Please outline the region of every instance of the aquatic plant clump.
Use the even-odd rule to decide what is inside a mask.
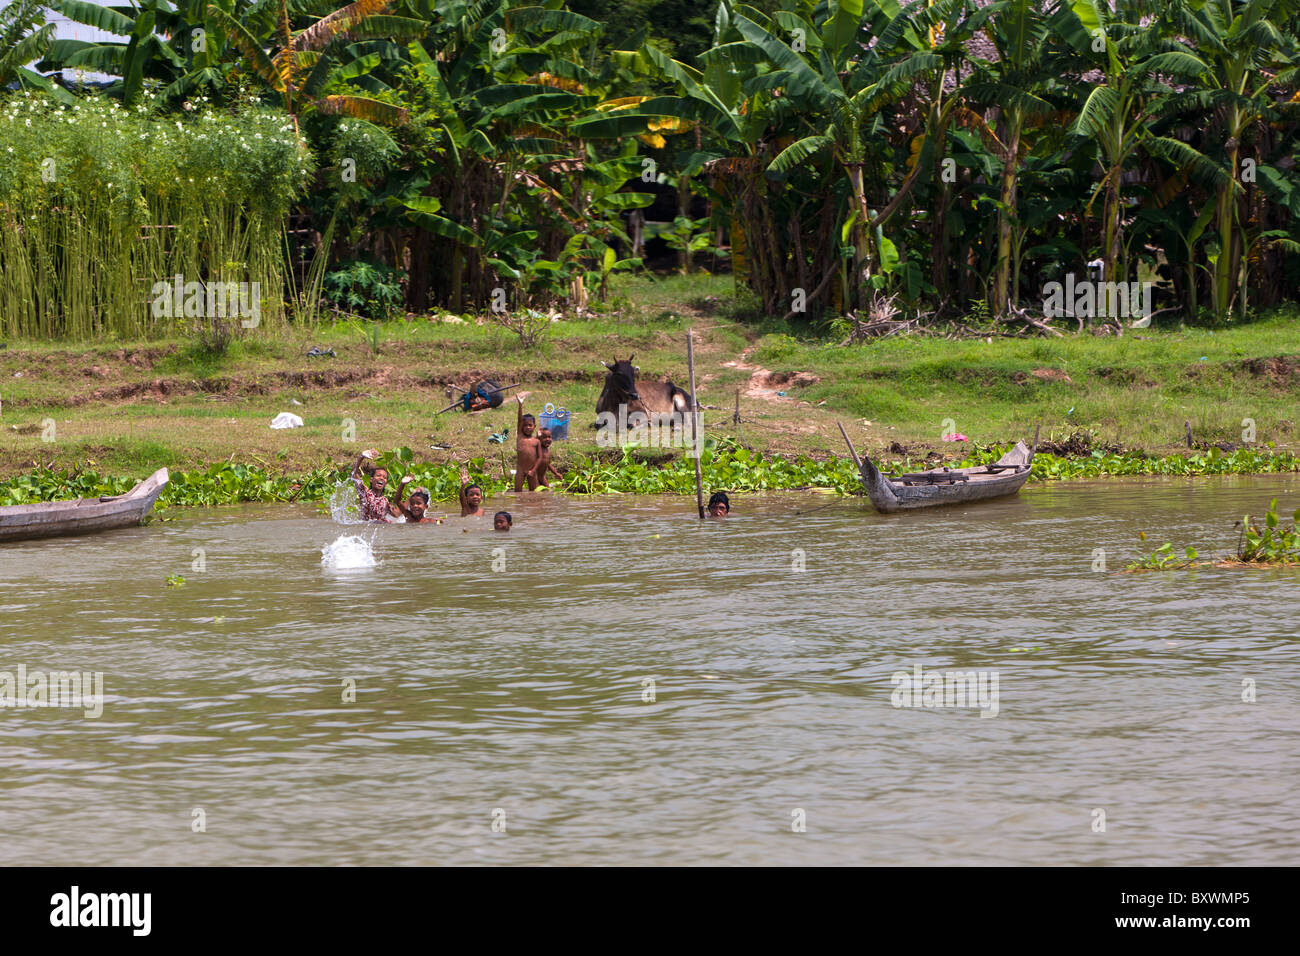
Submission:
[[[1273,498],[1261,524],[1248,514],[1243,517],[1237,525],[1241,532],[1238,545],[1237,560],[1244,563],[1281,564],[1300,563],[1300,508],[1292,513],[1293,524],[1284,525],[1277,512],[1277,499]]]
[[[262,466],[222,463],[204,470],[174,471],[157,505],[207,506],[248,502],[312,502],[327,505],[343,485],[350,486],[347,467],[321,468],[300,476],[278,475]],[[714,442],[700,456],[705,487],[743,493],[821,488],[846,496],[862,493],[855,465],[842,457],[820,461],[804,456],[789,458],[758,453],[728,440]],[[1135,455],[1106,455],[1071,460],[1044,454],[1034,458],[1032,478],[1037,480],[1116,475],[1184,475],[1261,474],[1300,470],[1300,458],[1288,452],[1271,453],[1240,450],[1225,455],[1214,449],[1205,454],[1151,458]],[[659,464],[640,459],[630,447],[614,462],[582,456],[568,466],[564,479],[554,483],[554,491],[584,495],[619,493],[694,495],[694,462],[684,455]],[[102,476],[92,471],[41,469],[0,482],[0,506],[123,494],[139,480],[121,476]],[[456,502],[460,485],[458,463],[415,463],[410,448],[397,448],[375,460],[393,476],[410,475],[416,484],[428,488],[433,501]],[[496,462],[482,457],[465,462],[472,481],[482,487],[488,498],[511,488]],[[965,467],[997,459],[1002,452],[994,448],[977,452],[959,464]],[[906,471],[916,464],[909,460],[885,463],[888,471]],[[1280,531],[1263,542],[1300,540],[1279,537]]]
[[[1288,451],[1276,451],[1266,447],[1258,450],[1243,448],[1224,453],[1216,448],[1190,455],[1151,456],[1135,452],[1111,453],[1095,452],[1087,456],[1074,458],[1041,453],[1035,456],[1031,478],[1035,480],[1046,480],[1114,476],[1194,476],[1278,473],[1300,471],[1300,457]],[[963,466],[985,464],[996,460],[1003,453],[996,448],[976,452],[964,462]]]
[[[209,109],[201,99],[181,114],[161,115],[148,97],[130,110],[109,99],[90,97],[69,106],[29,90],[0,100],[0,335],[39,338],[152,337],[192,330],[195,321],[212,317],[155,308],[153,291],[158,283],[238,283],[257,290],[259,325],[283,322],[285,267],[283,231],[291,203],[305,189],[314,159],[286,114],[255,106],[232,111]]]
[[[1277,499],[1273,498],[1264,516],[1262,525],[1248,513],[1233,526],[1240,531],[1236,555],[1230,558],[1226,557],[1216,563],[1221,567],[1253,567],[1286,566],[1300,564],[1300,508],[1293,512],[1291,525],[1284,525],[1277,512]],[[1171,543],[1166,543],[1125,566],[1125,571],[1162,570],[1175,570],[1207,564],[1212,562],[1197,562],[1198,552],[1192,547],[1185,548],[1185,560],[1179,560]],[[1140,531],[1139,538],[1145,542],[1147,533]]]
[[[1125,565],[1125,571],[1156,570],[1176,570],[1197,566],[1198,551],[1188,545],[1180,557],[1172,543],[1167,543],[1145,554],[1141,554],[1138,559]],[[1146,536],[1144,531],[1140,536],[1144,541]]]
[[[805,456],[790,458],[770,456],[724,441],[702,451],[700,458],[703,483],[706,487],[743,493],[810,488],[830,489],[842,495],[859,494],[860,485],[856,469],[850,460],[834,458],[821,462]],[[631,450],[625,449],[621,461],[605,462],[590,458],[578,459],[559,488],[564,491],[580,494],[631,493],[646,494],[671,493],[694,496],[695,492],[694,459],[684,455],[660,465],[653,465],[636,457]]]

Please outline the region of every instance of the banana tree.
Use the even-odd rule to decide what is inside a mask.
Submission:
[[[964,87],[963,96],[981,106],[996,106],[1000,112],[1001,139],[992,135],[1002,166],[999,182],[996,273],[991,307],[994,314],[1003,315],[1017,295],[1010,281],[1015,270],[1014,235],[1018,218],[1018,181],[1026,151],[1024,139],[1028,119],[1052,113],[1054,105],[1046,96],[1054,75],[1046,57],[1048,29],[1040,0],[1000,0],[981,9],[972,17],[971,28],[986,31],[996,50],[997,60],[977,62],[975,76]]]
[[[777,121],[774,104],[778,96],[765,88],[748,86],[763,71],[764,55],[738,32],[730,0],[721,0],[716,8],[714,46],[700,57],[700,69],[675,60],[649,44],[636,51],[615,51],[612,59],[635,80],[643,77],[669,87],[671,95],[640,97],[635,111],[651,122],[690,123],[698,133],[697,146],[674,171],[704,185],[709,196],[729,219],[733,276],[752,285],[767,312],[774,312],[790,301],[791,287],[810,288],[818,283],[803,278],[804,258],[798,251],[783,247],[782,238],[793,233],[797,247],[802,226],[797,213],[784,203],[779,183],[764,175],[772,154],[771,132]],[[829,251],[832,266],[839,261],[837,247]],[[789,274],[790,259],[794,258],[795,276]]]
[[[866,306],[864,286],[857,276],[869,282],[873,272],[881,272],[882,250],[876,232],[901,203],[920,171],[917,166],[887,206],[875,215],[869,207],[863,172],[870,147],[881,139],[882,128],[880,112],[884,105],[898,98],[918,75],[941,66],[940,58],[926,51],[891,65],[883,57],[909,25],[903,13],[890,17],[875,3],[870,10],[877,32],[877,44],[866,50],[860,40],[867,8],[866,0],[845,0],[817,10],[822,19],[809,21],[788,10],[774,18],[796,38],[789,43],[767,27],[738,13],[734,19],[737,32],[763,56],[771,68],[748,83],[751,89],[779,89],[790,110],[800,116],[810,133],[786,145],[767,167],[769,173],[784,177],[798,167],[828,153],[847,179],[852,203],[846,217],[854,248],[853,279],[848,290],[853,306]],[[806,50],[799,52],[792,47],[800,38]]]
[[[295,126],[302,112],[313,110],[387,123],[401,122],[405,118],[404,111],[383,100],[350,92],[325,94],[321,91],[328,81],[341,70],[348,71],[350,66],[340,64],[334,54],[339,42],[360,35],[368,19],[385,12],[395,0],[358,0],[317,19],[308,28],[292,29],[288,0],[278,0],[274,38],[257,37],[244,23],[216,4],[208,4],[207,14],[225,39],[242,52],[244,66],[280,97],[284,110],[294,117]],[[353,64],[349,76],[365,71]]]
[[[1215,312],[1226,316],[1236,296],[1244,243],[1239,227],[1238,198],[1244,194],[1241,153],[1249,148],[1245,140],[1250,130],[1265,119],[1279,114],[1272,92],[1279,72],[1292,67],[1286,51],[1294,51],[1294,37],[1286,36],[1284,22],[1273,18],[1294,13],[1294,5],[1282,0],[1188,0],[1165,7],[1167,22],[1194,42],[1205,68],[1196,78],[1197,84],[1188,99],[1201,111],[1212,110],[1217,120],[1216,133],[1224,139],[1224,181],[1219,184],[1214,219],[1220,247],[1214,267]]]
[[[43,58],[48,51],[54,36],[55,25],[46,23],[44,5],[36,0],[15,0],[0,10],[0,89],[15,83],[20,88],[33,88],[52,93],[64,93],[61,87],[57,87],[46,77],[28,68],[28,64]]]
[[[1091,0],[1069,0],[1051,20],[1053,27],[1079,58],[1102,73],[1102,80],[1091,87],[1071,128],[1072,133],[1096,144],[1102,174],[1087,203],[1089,209],[1100,194],[1104,196],[1102,255],[1104,278],[1120,282],[1124,264],[1121,260],[1125,208],[1122,177],[1127,166],[1141,152],[1188,170],[1190,174],[1216,187],[1238,188],[1223,169],[1185,141],[1153,131],[1154,121],[1163,116],[1174,91],[1167,83],[1168,77],[1194,80],[1205,72],[1206,64],[1177,41],[1161,36],[1139,20],[1140,5],[1118,3],[1115,10]]]
[[[184,61],[158,32],[160,17],[166,19],[172,12],[172,7],[164,0],[140,0],[138,5],[110,8],[83,0],[57,0],[51,4],[69,19],[124,38],[120,41],[63,39],[53,41],[40,65],[42,69],[78,69],[94,71],[122,78],[109,89],[110,95],[118,95],[127,106],[133,104],[142,92],[146,79],[173,80],[184,67]]]
[[[982,117],[966,105],[975,101],[971,91],[978,75],[962,83],[960,79],[972,38],[988,26],[988,10],[981,8],[972,9],[968,0],[927,0],[927,8],[913,10],[910,28],[901,32],[897,55],[900,60],[919,53],[932,54],[935,58],[924,61],[935,65],[918,74],[905,109],[898,111],[898,119],[917,133],[911,141],[907,167],[913,173],[934,170],[930,183],[918,178],[912,207],[928,210],[932,292],[947,287],[949,212],[953,200],[956,166],[954,158],[947,155],[953,123],[979,127],[991,141],[997,139]],[[920,265],[910,259],[900,267],[906,299],[913,305],[922,286]]]
[[[630,145],[619,140],[646,133],[649,119],[610,96],[610,75],[586,65],[581,51],[600,31],[599,23],[566,11],[500,0],[472,6],[439,1],[425,37],[407,48],[411,66],[398,95],[412,109],[412,127],[433,132],[424,148],[408,149],[382,200],[385,207],[398,211],[407,227],[411,267],[410,302],[413,308],[425,308],[430,294],[459,310],[472,303],[484,308],[496,289],[513,282],[524,296],[538,293],[567,298],[577,308],[585,304],[587,275],[604,282],[617,263],[607,270],[612,241],[628,241],[617,223],[620,211],[649,203],[651,196],[620,191],[640,171]],[[435,249],[447,265],[431,276]]]

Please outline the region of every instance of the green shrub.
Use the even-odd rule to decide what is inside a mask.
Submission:
[[[349,261],[341,264],[339,268],[325,275],[323,296],[339,310],[370,319],[383,320],[393,317],[399,310],[403,299],[401,279],[396,270],[362,261]]]
[[[35,338],[111,336],[140,339],[191,330],[195,316],[160,316],[152,306],[154,284],[173,281],[258,283],[260,323],[270,328],[284,321],[285,256],[283,231],[291,201],[303,190],[314,161],[286,114],[258,107],[229,112],[199,107],[187,116],[159,115],[151,99],[129,110],[105,98],[89,97],[69,107],[30,90],[0,100],[0,334]]]

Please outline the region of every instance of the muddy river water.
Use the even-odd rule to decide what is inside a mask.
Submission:
[[[502,499],[517,519],[509,535],[492,533],[489,520],[453,519],[440,526],[341,527],[309,505],[170,510],[168,522],[98,536],[0,545],[0,674],[102,673],[102,714],[66,706],[0,706],[0,827],[9,864],[426,864],[509,863],[1295,864],[1300,837],[1300,570],[1116,573],[1136,553],[1138,531],[1217,555],[1234,549],[1233,519],[1279,496],[1288,512],[1300,503],[1300,476],[1033,484],[1013,500],[896,516],[813,493],[735,499],[733,518],[700,524],[689,501],[659,497]],[[375,565],[348,569],[322,565],[322,550],[348,534]]]

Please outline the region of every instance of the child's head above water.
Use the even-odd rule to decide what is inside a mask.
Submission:
[[[408,501],[408,509],[412,516],[417,520],[422,519],[426,514],[430,501],[430,494],[427,489],[420,487],[411,492]]]
[[[477,507],[481,504],[484,498],[484,494],[481,486],[474,484],[467,485],[464,492],[465,500],[472,506]]]
[[[724,492],[716,492],[710,497],[707,508],[707,511],[710,516],[717,517],[724,517],[728,515],[730,510],[730,504],[728,495]]]
[[[513,520],[511,514],[505,511],[499,511],[494,516],[494,531],[507,531],[511,530]]]

